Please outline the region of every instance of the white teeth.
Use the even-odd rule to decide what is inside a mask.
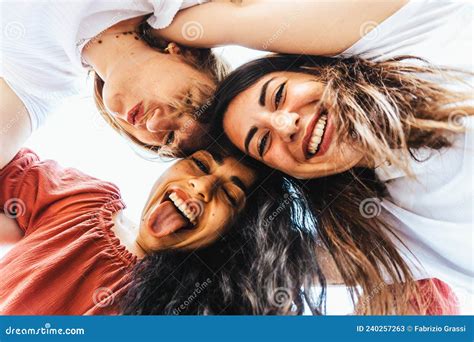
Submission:
[[[322,114],[318,120],[317,124],[316,124],[311,137],[310,142],[308,146],[308,152],[311,154],[315,154],[318,149],[320,143],[321,143],[324,132],[327,122],[327,115]]]
[[[195,224],[196,214],[193,214],[191,210],[188,208],[188,204],[178,197],[176,193],[172,192],[169,196],[169,197],[175,205],[191,222],[191,223]]]

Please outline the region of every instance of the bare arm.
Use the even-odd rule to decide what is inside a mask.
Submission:
[[[8,217],[4,214],[0,212],[0,246],[4,245],[11,244],[18,242],[23,236],[23,234],[17,223],[15,219]]]
[[[240,5],[219,2],[200,5],[179,12],[170,26],[166,29],[157,31],[157,35],[184,45],[199,47],[212,47],[235,44],[255,49],[286,53],[302,54],[331,55],[341,53],[355,43],[365,34],[406,4],[408,0],[391,0],[387,1],[373,0],[312,0],[281,1],[259,0],[243,0]]]
[[[6,166],[18,152],[24,143],[31,134],[31,125],[27,110],[21,101],[4,80],[0,78],[0,169]]]

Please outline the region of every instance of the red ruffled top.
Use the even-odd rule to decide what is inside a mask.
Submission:
[[[125,208],[118,189],[115,185],[91,177],[71,168],[63,168],[53,161],[41,161],[35,153],[24,148],[4,169],[0,170],[0,206],[7,215],[14,216],[26,236],[0,260],[0,315],[70,315],[117,314],[120,296],[126,291],[129,271],[136,262],[136,257],[126,250],[112,231],[114,214]]]

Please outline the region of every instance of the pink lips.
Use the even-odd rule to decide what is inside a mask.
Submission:
[[[131,124],[132,125],[133,125],[137,124],[135,123],[140,121],[144,114],[144,109],[142,103],[144,102],[141,102],[137,104],[131,109],[129,111],[127,114],[127,122]]]

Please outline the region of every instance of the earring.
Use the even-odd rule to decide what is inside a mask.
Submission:
[[[164,50],[165,53],[171,53],[171,51],[169,51],[175,47],[175,43],[171,43],[173,42],[169,43],[165,49]]]

